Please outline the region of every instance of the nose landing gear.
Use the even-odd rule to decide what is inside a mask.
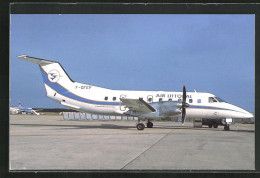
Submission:
[[[229,131],[230,129],[229,130],[229,125],[225,125],[224,128],[225,131]]]
[[[218,124],[216,123],[214,123],[213,126],[214,128],[218,128]]]

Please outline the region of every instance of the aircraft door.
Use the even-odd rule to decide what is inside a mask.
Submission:
[[[148,95],[147,97],[147,101],[148,103],[152,103],[153,101],[153,96],[152,95]]]
[[[126,108],[122,101],[120,103],[120,109],[121,111],[125,111],[126,109]],[[120,98],[126,98],[126,95],[122,94],[121,96],[120,94]]]

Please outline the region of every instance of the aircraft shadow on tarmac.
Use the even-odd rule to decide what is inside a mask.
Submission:
[[[156,127],[156,126],[151,129],[157,129],[155,128],[160,129],[181,129],[194,130],[198,130],[213,131],[224,131],[224,127],[222,126],[221,126],[217,128],[200,127],[186,126],[158,126]],[[253,130],[240,129],[238,130],[239,129],[233,130],[232,129],[232,128],[228,131],[237,132],[256,132]]]
[[[156,124],[154,124],[155,126],[151,129],[173,129],[178,130],[176,129],[184,130],[182,129],[191,130],[198,130],[213,131],[224,131],[224,128],[225,127],[221,126],[217,128],[200,127],[187,126],[183,125],[183,126],[181,125],[177,126],[173,126],[157,125],[156,127]],[[253,130],[248,130],[244,129],[236,130],[232,130],[232,127],[231,130],[228,131],[241,132],[256,132]],[[147,127],[146,129],[148,129]]]
[[[35,127],[58,127],[55,129],[112,129],[131,130],[136,129],[135,125],[125,125],[107,124],[89,125],[68,125],[46,124],[9,124],[12,125],[16,126]],[[215,131],[221,131],[225,130],[221,127],[217,128],[208,128],[206,127],[198,128],[191,126],[173,126],[157,125],[156,127],[156,123],[155,123],[153,128],[145,128],[145,130],[148,129],[158,130],[165,129],[170,130],[168,129],[178,130],[176,129],[184,130],[182,129],[191,130],[196,130]],[[229,130],[232,132],[256,132],[253,130],[249,130],[243,129],[237,130],[232,130],[232,128]]]
[[[91,125],[65,125],[49,124],[9,124],[12,125],[20,126],[31,127],[58,127],[55,129],[123,129],[125,130],[135,128],[135,126],[126,126],[110,124]]]

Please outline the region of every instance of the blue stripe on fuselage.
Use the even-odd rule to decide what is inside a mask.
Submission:
[[[116,106],[121,104],[118,102],[109,102],[95,101],[83,98],[76,95],[72,93],[58,84],[57,83],[53,83],[49,81],[46,73],[40,68],[40,70],[42,74],[43,79],[46,84],[54,90],[61,94],[62,95],[69,98],[83,102],[90,103],[90,104],[107,105],[114,105]],[[201,109],[207,109],[224,110],[228,110],[230,111],[241,112],[239,111],[223,108],[214,107],[200,106],[192,106],[192,105],[188,107],[190,108]],[[122,105],[124,105],[123,102]],[[241,113],[243,113],[242,111]]]
[[[189,106],[189,108],[193,108],[202,109],[219,109],[224,110],[228,110],[230,109],[222,108],[214,107],[200,106]]]
[[[243,112],[235,110],[223,108],[215,107],[199,106],[189,106],[189,108],[202,109],[208,109],[221,110],[233,111],[243,113]]]
[[[89,100],[78,96],[72,93],[58,84],[57,83],[53,83],[49,81],[46,73],[41,69],[40,71],[41,71],[44,82],[50,87],[54,90],[61,94],[62,95],[72,99],[88,103],[102,105],[120,105],[120,103],[118,102],[105,102]]]

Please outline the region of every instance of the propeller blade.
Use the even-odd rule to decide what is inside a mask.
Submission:
[[[182,123],[183,125],[186,114],[186,108],[182,108]]]
[[[183,103],[186,103],[186,88],[184,84],[183,89],[183,101],[182,99]]]
[[[187,96],[186,92],[186,88],[184,84],[183,89],[183,93],[182,104],[182,108],[181,106],[182,110],[182,123],[183,125],[186,115],[186,107],[189,107],[189,105],[190,104],[186,103],[186,94]]]

